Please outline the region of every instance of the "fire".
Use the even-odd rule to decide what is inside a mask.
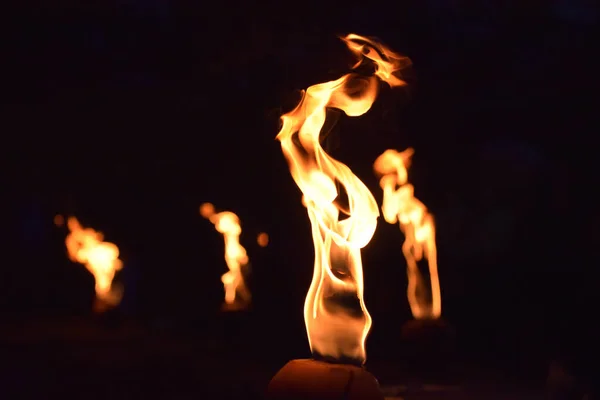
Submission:
[[[375,199],[363,182],[345,165],[329,156],[320,145],[319,136],[325,121],[327,108],[338,108],[350,117],[360,116],[369,110],[377,96],[379,85],[378,78],[392,86],[399,86],[405,83],[393,75],[408,59],[392,52],[375,41],[351,33],[342,39],[353,53],[360,58],[354,68],[369,59],[375,67],[375,76],[361,76],[356,73],[349,73],[336,80],[310,86],[303,94],[303,98],[295,109],[281,117],[282,127],[277,136],[289,165],[291,175],[303,194],[302,202],[307,209],[311,224],[315,252],[314,275],[305,301],[304,316],[310,347],[314,356],[339,361],[363,364],[366,360],[365,341],[373,321],[364,305],[361,249],[369,243],[375,231],[379,212]],[[348,206],[342,205],[337,185],[341,185],[347,194]],[[340,212],[347,216],[340,219]]]
[[[101,301],[104,305],[111,306],[115,306],[119,304],[122,298],[122,287],[116,286],[112,284],[115,273],[123,267],[122,261],[118,258],[119,254],[119,249],[115,244],[103,241],[103,234],[91,228],[83,228],[75,217],[69,217],[67,220],[67,226],[70,232],[66,237],[65,242],[70,260],[83,264],[93,274],[95,281],[95,286],[96,298]]]
[[[225,304],[229,307],[240,309],[247,308],[249,305],[251,297],[250,293],[244,282],[243,270],[248,264],[249,260],[245,248],[241,245],[239,240],[241,232],[241,227],[239,219],[236,214],[227,211],[216,213],[214,207],[211,203],[203,203],[200,208],[200,214],[214,224],[217,231],[223,234],[225,243],[225,258],[229,271],[224,274],[221,279],[225,290]]]
[[[382,211],[385,220],[392,225],[398,222],[405,237],[405,241],[402,248],[407,263],[408,283],[407,296],[413,316],[417,319],[438,319],[441,315],[441,297],[437,263],[437,253],[435,237],[435,227],[433,217],[428,212],[424,204],[414,197],[414,187],[408,181],[407,169],[410,163],[414,150],[410,148],[400,152],[393,150],[387,150],[377,158],[374,164],[374,170],[381,176],[380,185],[384,193]],[[430,289],[427,288],[427,284],[417,265],[423,258],[428,262]]]

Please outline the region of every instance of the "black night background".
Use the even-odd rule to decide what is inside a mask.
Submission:
[[[276,138],[281,114],[295,107],[300,89],[342,76],[355,61],[337,36],[352,32],[376,38],[414,62],[404,77],[410,85],[398,90],[384,89],[369,113],[359,118],[341,118],[327,139],[330,154],[350,167],[381,202],[382,194],[371,164],[386,149],[416,149],[409,175],[418,196],[435,216],[444,319],[455,328],[459,366],[447,380],[454,382],[494,379],[502,385],[549,391],[548,372],[559,364],[574,379],[572,392],[592,398],[598,365],[597,292],[595,274],[599,242],[595,187],[595,130],[592,103],[598,92],[598,62],[593,48],[598,19],[597,5],[586,1],[428,1],[334,5],[115,0],[108,2],[50,2],[11,9],[4,27],[6,42],[2,157],[6,179],[2,193],[5,249],[0,274],[0,398],[194,398],[259,398],[270,377],[289,359],[310,357],[301,308],[312,277],[313,252],[309,220]],[[366,305],[375,321],[367,342],[367,367],[385,384],[393,383],[395,366],[403,363],[399,342],[402,325],[412,318],[406,299],[406,274],[399,229],[380,218],[375,236],[363,252]],[[67,231],[53,224],[55,214],[72,215],[119,246],[124,267],[115,278],[126,286],[118,322],[97,321],[91,313],[95,281],[84,267],[67,259],[64,241]],[[252,311],[240,318],[223,316],[221,275],[226,271],[222,237],[197,211],[203,201],[236,213],[242,221],[242,242],[251,260]],[[255,242],[259,232],[269,233],[270,243],[264,249]]]

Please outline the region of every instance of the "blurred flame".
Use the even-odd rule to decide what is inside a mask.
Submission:
[[[65,240],[69,258],[73,261],[83,264],[93,274],[95,281],[95,286],[96,298],[105,304],[111,306],[115,306],[119,304],[122,298],[122,286],[111,285],[116,271],[120,270],[123,266],[122,261],[118,258],[119,254],[119,249],[115,244],[107,242],[103,242],[103,234],[90,228],[83,228],[75,217],[70,216],[67,220],[67,226],[70,232]]]
[[[411,147],[401,152],[394,150],[387,150],[377,158],[374,164],[374,170],[381,176],[380,185],[384,193],[382,211],[385,220],[391,224],[399,223],[401,229],[405,236],[405,240],[402,249],[407,262],[408,284],[407,295],[413,316],[417,319],[438,319],[441,315],[441,297],[437,263],[437,253],[435,237],[435,227],[433,217],[428,213],[427,209],[414,195],[414,186],[408,183],[407,169],[410,165],[411,158],[414,152]],[[429,290],[417,264],[423,257],[427,260],[429,269],[430,289]]]
[[[203,203],[200,208],[200,214],[214,224],[217,231],[223,234],[225,245],[225,258],[229,271],[224,274],[221,279],[225,290],[225,304],[237,308],[246,308],[250,305],[251,296],[249,291],[245,284],[242,269],[248,265],[249,260],[244,247],[240,244],[239,239],[241,232],[241,227],[239,219],[236,214],[227,211],[216,213],[214,206],[210,203]]]
[[[303,98],[295,109],[281,117],[282,127],[277,136],[289,165],[291,175],[303,194],[302,202],[307,209],[312,228],[312,233],[315,250],[314,275],[305,301],[304,314],[310,347],[314,355],[335,360],[362,363],[366,361],[365,341],[371,326],[371,318],[364,304],[362,266],[360,249],[368,244],[375,231],[379,214],[378,207],[372,194],[347,166],[326,154],[320,144],[319,137],[326,118],[326,108],[338,108],[350,116],[360,116],[369,110],[377,95],[379,85],[377,77],[392,86],[404,85],[403,81],[392,75],[407,59],[392,52],[380,44],[361,36],[351,34],[342,39],[348,47],[360,60],[356,66],[366,59],[374,63],[376,76],[365,77],[354,73],[347,74],[336,80],[310,86],[303,94]],[[339,205],[337,183],[345,189],[348,199],[348,209]],[[340,212],[348,216],[340,221]]]
[[[265,247],[268,245],[269,241],[269,236],[267,233],[263,232],[257,236],[257,242],[261,247]]]

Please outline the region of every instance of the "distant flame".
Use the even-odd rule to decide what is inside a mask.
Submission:
[[[269,236],[267,233],[263,232],[257,236],[257,243],[258,243],[260,247],[265,247],[268,245],[269,241]]]
[[[121,286],[116,286],[112,284],[115,273],[123,267],[122,261],[118,258],[119,254],[119,249],[115,244],[103,241],[103,234],[90,228],[83,228],[75,217],[69,217],[67,220],[67,226],[70,232],[65,241],[68,253],[71,260],[82,264],[93,274],[95,281],[95,286],[96,298],[107,306],[115,306],[119,304],[122,298],[123,291]]]
[[[391,224],[399,223],[401,229],[405,236],[405,241],[402,248],[407,262],[408,284],[407,296],[413,316],[417,319],[438,319],[441,315],[441,297],[437,263],[437,253],[435,237],[435,227],[433,217],[428,213],[427,209],[414,195],[414,187],[408,183],[408,176],[407,172],[414,150],[410,148],[402,152],[388,150],[378,157],[374,164],[374,170],[381,176],[380,184],[384,192],[382,211],[385,220]],[[418,264],[424,257],[428,262],[430,289],[427,288],[427,284],[419,269]]]
[[[311,86],[303,94],[303,98],[295,109],[281,117],[282,127],[277,136],[289,165],[291,175],[303,194],[302,202],[306,206],[311,223],[315,252],[314,275],[305,301],[304,314],[309,341],[313,355],[338,361],[362,363],[366,361],[365,341],[371,326],[371,318],[364,304],[362,265],[360,249],[369,243],[375,231],[379,214],[378,207],[372,194],[347,166],[326,154],[320,144],[319,137],[326,118],[326,108],[338,108],[350,116],[360,116],[368,111],[376,98],[379,86],[377,77],[392,86],[404,85],[403,81],[392,75],[407,59],[392,52],[380,44],[361,36],[350,34],[343,39],[350,50],[361,59],[356,66],[367,58],[374,63],[376,76],[365,77],[354,73],[347,74],[336,80]],[[335,184],[339,184],[345,189],[348,199],[348,209],[339,204],[339,194]],[[340,211],[348,217],[340,220]]]
[[[216,213],[214,207],[211,203],[203,203],[200,208],[200,214],[214,224],[217,231],[223,234],[225,243],[225,258],[229,271],[224,274],[221,279],[225,290],[225,303],[230,308],[242,309],[248,307],[250,303],[251,297],[250,293],[244,282],[243,270],[248,264],[249,260],[245,248],[240,244],[239,239],[241,232],[241,227],[239,219],[234,213],[225,211],[225,212]]]

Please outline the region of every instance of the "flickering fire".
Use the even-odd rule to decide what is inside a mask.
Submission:
[[[244,270],[248,265],[249,260],[245,248],[241,245],[239,240],[241,232],[241,227],[239,219],[236,214],[227,211],[216,213],[214,206],[210,203],[203,203],[200,208],[200,214],[214,224],[217,231],[223,234],[225,245],[225,258],[229,271],[224,274],[221,279],[225,290],[225,303],[228,308],[243,309],[248,307],[250,303],[251,297],[250,293],[244,281]]]
[[[361,249],[369,243],[375,231],[379,212],[375,199],[363,182],[344,164],[330,157],[320,145],[320,133],[325,121],[327,108],[338,108],[351,117],[360,116],[369,110],[377,96],[379,88],[378,78],[393,87],[403,85],[403,81],[392,74],[410,61],[406,58],[394,53],[379,43],[361,36],[351,34],[342,39],[359,60],[354,69],[366,60],[372,62],[375,69],[374,76],[362,76],[356,73],[349,73],[336,80],[310,86],[303,94],[303,98],[295,109],[281,117],[282,127],[277,136],[289,165],[291,175],[303,194],[302,202],[307,209],[311,224],[315,252],[314,275],[305,301],[304,316],[309,342],[313,356],[338,361],[364,364],[366,360],[365,341],[371,326],[372,321],[364,303]],[[348,204],[343,206],[337,185],[341,185],[347,194]],[[346,216],[340,220],[340,212]]]
[[[385,220],[392,225],[398,222],[405,238],[402,248],[407,264],[408,284],[407,295],[413,317],[417,319],[438,319],[441,315],[441,297],[438,273],[434,220],[423,203],[414,196],[414,186],[408,182],[407,169],[410,165],[411,159],[414,151],[411,147],[401,152],[394,150],[387,150],[377,158],[374,164],[374,170],[381,176],[380,185],[384,193],[382,211]],[[423,259],[427,261],[429,273],[429,288],[426,279],[420,271],[418,263]]]
[[[267,233],[263,232],[261,232],[257,237],[257,243],[258,243],[260,247],[265,247],[268,245],[269,241],[269,236]]]
[[[115,306],[119,304],[122,298],[123,291],[121,286],[113,285],[113,281],[116,271],[120,270],[123,266],[122,262],[119,258],[119,249],[115,244],[103,241],[103,234],[91,228],[83,228],[75,217],[70,216],[67,220],[67,226],[70,232],[66,237],[65,242],[70,260],[83,264],[91,272],[95,280],[95,286],[96,298],[103,303],[101,307],[111,306]]]

